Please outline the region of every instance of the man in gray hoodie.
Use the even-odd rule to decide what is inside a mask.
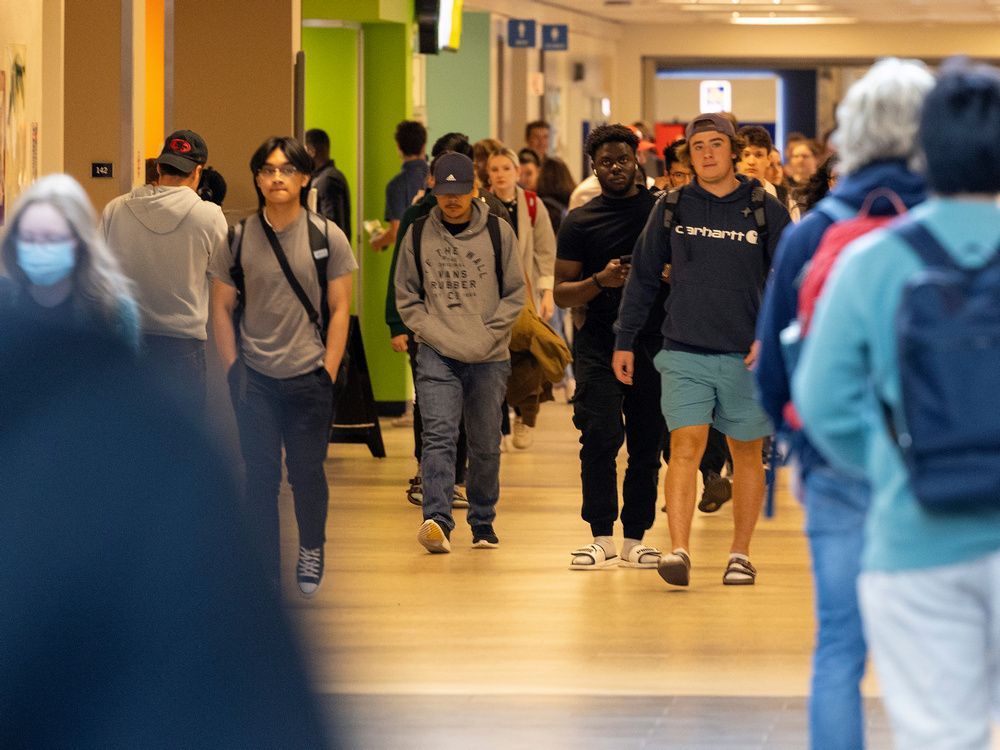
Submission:
[[[499,447],[501,408],[510,371],[509,346],[511,328],[526,300],[525,283],[512,227],[491,215],[476,197],[473,162],[465,155],[450,152],[437,159],[434,171],[436,207],[411,225],[400,246],[395,279],[396,304],[403,322],[418,342],[416,391],[423,418],[423,521],[417,539],[430,553],[450,553],[450,536],[455,524],[451,513],[457,436],[463,412],[468,436],[468,518],[475,548],[495,548],[499,541],[493,527],[499,491]]]
[[[207,334],[209,284],[207,270],[212,253],[227,243],[227,224],[220,207],[199,197],[196,191],[208,153],[204,140],[194,131],[178,130],[167,137],[157,163],[159,182],[156,186],[146,185],[116,198],[107,205],[102,215],[102,229],[109,246],[117,256],[124,272],[135,283],[135,296],[140,310],[144,353],[149,370],[196,414],[202,414],[205,398],[205,345]]]

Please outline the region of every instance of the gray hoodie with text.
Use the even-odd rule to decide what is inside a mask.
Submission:
[[[423,298],[421,298],[421,281],[415,264],[412,225],[402,241],[396,267],[395,288],[397,307],[404,324],[416,337],[417,341],[430,347],[443,356],[467,363],[495,362],[509,359],[509,345],[511,329],[526,300],[526,285],[518,254],[516,237],[508,222],[500,220],[501,256],[503,291],[499,290],[493,247],[487,225],[487,207],[479,201],[472,201],[473,214],[469,226],[454,237],[444,225],[440,208],[434,207],[428,216],[421,237],[421,262],[423,269]]]

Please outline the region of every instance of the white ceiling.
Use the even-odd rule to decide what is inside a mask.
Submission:
[[[541,0],[541,4],[553,7],[560,7],[618,23],[762,23],[782,25],[798,23],[825,24],[918,23],[929,25],[944,24],[1000,24],[1000,0]]]

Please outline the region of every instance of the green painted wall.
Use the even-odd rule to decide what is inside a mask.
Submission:
[[[462,16],[462,33],[459,51],[454,53],[442,51],[439,55],[426,55],[426,97],[429,137],[429,144],[445,133],[455,131],[467,134],[472,142],[491,136],[490,129],[490,60],[491,26],[489,13],[464,12]]]
[[[303,27],[303,48],[306,52],[306,127],[322,127],[330,134],[332,156],[351,184],[354,206],[363,205],[363,213],[352,238],[360,269],[356,284],[364,343],[376,401],[403,401],[409,396],[409,370],[406,357],[391,350],[384,312],[391,256],[390,252],[374,253],[363,237],[362,220],[384,217],[385,184],[401,169],[392,133],[399,121],[412,118],[412,74],[413,0],[302,0],[302,18],[360,22],[363,50],[361,98],[358,94],[357,35],[356,30]],[[357,132],[358,108],[363,108],[363,132]],[[362,174],[358,174],[357,154],[362,149]]]
[[[394,138],[396,124],[412,116],[412,24],[372,23],[364,25],[364,171],[364,219],[384,218],[386,184],[401,168]],[[383,317],[391,257],[391,251],[376,253],[365,243],[363,249],[361,286],[363,303],[362,330],[376,401],[401,401],[407,398],[409,373],[405,355],[393,352],[389,344],[389,332]]]
[[[351,191],[352,211],[357,207],[358,169],[358,49],[360,32],[352,29],[332,28],[303,28],[302,33],[302,45],[306,58],[305,128],[321,128],[329,134],[331,141],[331,155],[339,169],[345,174]],[[351,217],[354,236],[350,238],[356,250],[360,229],[356,215]]]
[[[365,22],[388,21],[409,24],[413,18],[413,0],[302,0],[302,17],[335,20]]]

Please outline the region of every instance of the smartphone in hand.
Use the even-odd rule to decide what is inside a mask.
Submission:
[[[621,255],[619,260],[621,265],[627,265],[631,264],[632,260],[632,254]]]

